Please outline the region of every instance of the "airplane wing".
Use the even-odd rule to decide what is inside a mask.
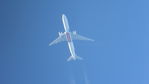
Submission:
[[[67,41],[67,40],[64,34],[60,36],[55,40],[48,45],[50,46],[56,44],[60,42]]]
[[[75,32],[74,32],[70,34],[72,35],[71,36],[73,40],[83,40],[94,41],[94,40],[80,35]]]

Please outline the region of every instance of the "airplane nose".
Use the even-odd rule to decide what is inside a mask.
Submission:
[[[66,17],[65,16],[65,14],[62,14],[62,18]]]

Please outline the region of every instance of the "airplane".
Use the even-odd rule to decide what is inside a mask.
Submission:
[[[59,33],[59,37],[55,40],[50,43],[49,46],[56,44],[60,42],[67,41],[71,56],[66,60],[68,61],[80,59],[78,60],[82,60],[82,58],[76,55],[74,46],[73,41],[74,40],[82,40],[95,41],[91,39],[80,35],[79,34],[78,35],[76,31],[70,32],[69,23],[68,25],[68,20],[65,14],[62,14],[62,20],[65,32],[57,32]]]

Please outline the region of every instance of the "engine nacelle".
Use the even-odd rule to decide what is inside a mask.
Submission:
[[[64,34],[62,32],[58,32],[59,36],[62,36]]]
[[[73,31],[73,34],[77,34],[77,32],[75,31]]]

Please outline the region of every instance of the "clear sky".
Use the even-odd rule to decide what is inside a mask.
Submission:
[[[149,84],[149,18],[149,0],[1,0],[0,3],[0,84],[88,84],[84,82],[89,80],[89,84]],[[64,30],[61,18],[61,14],[65,14],[68,18],[70,25],[70,30],[76,30],[80,34],[91,38],[95,40],[95,42],[79,41],[74,41],[75,46],[77,55],[84,58],[84,61],[68,62],[66,60],[70,55],[68,47],[66,42],[60,43],[56,45],[49,47],[48,44],[52,41],[58,36],[58,32],[63,32]]]

